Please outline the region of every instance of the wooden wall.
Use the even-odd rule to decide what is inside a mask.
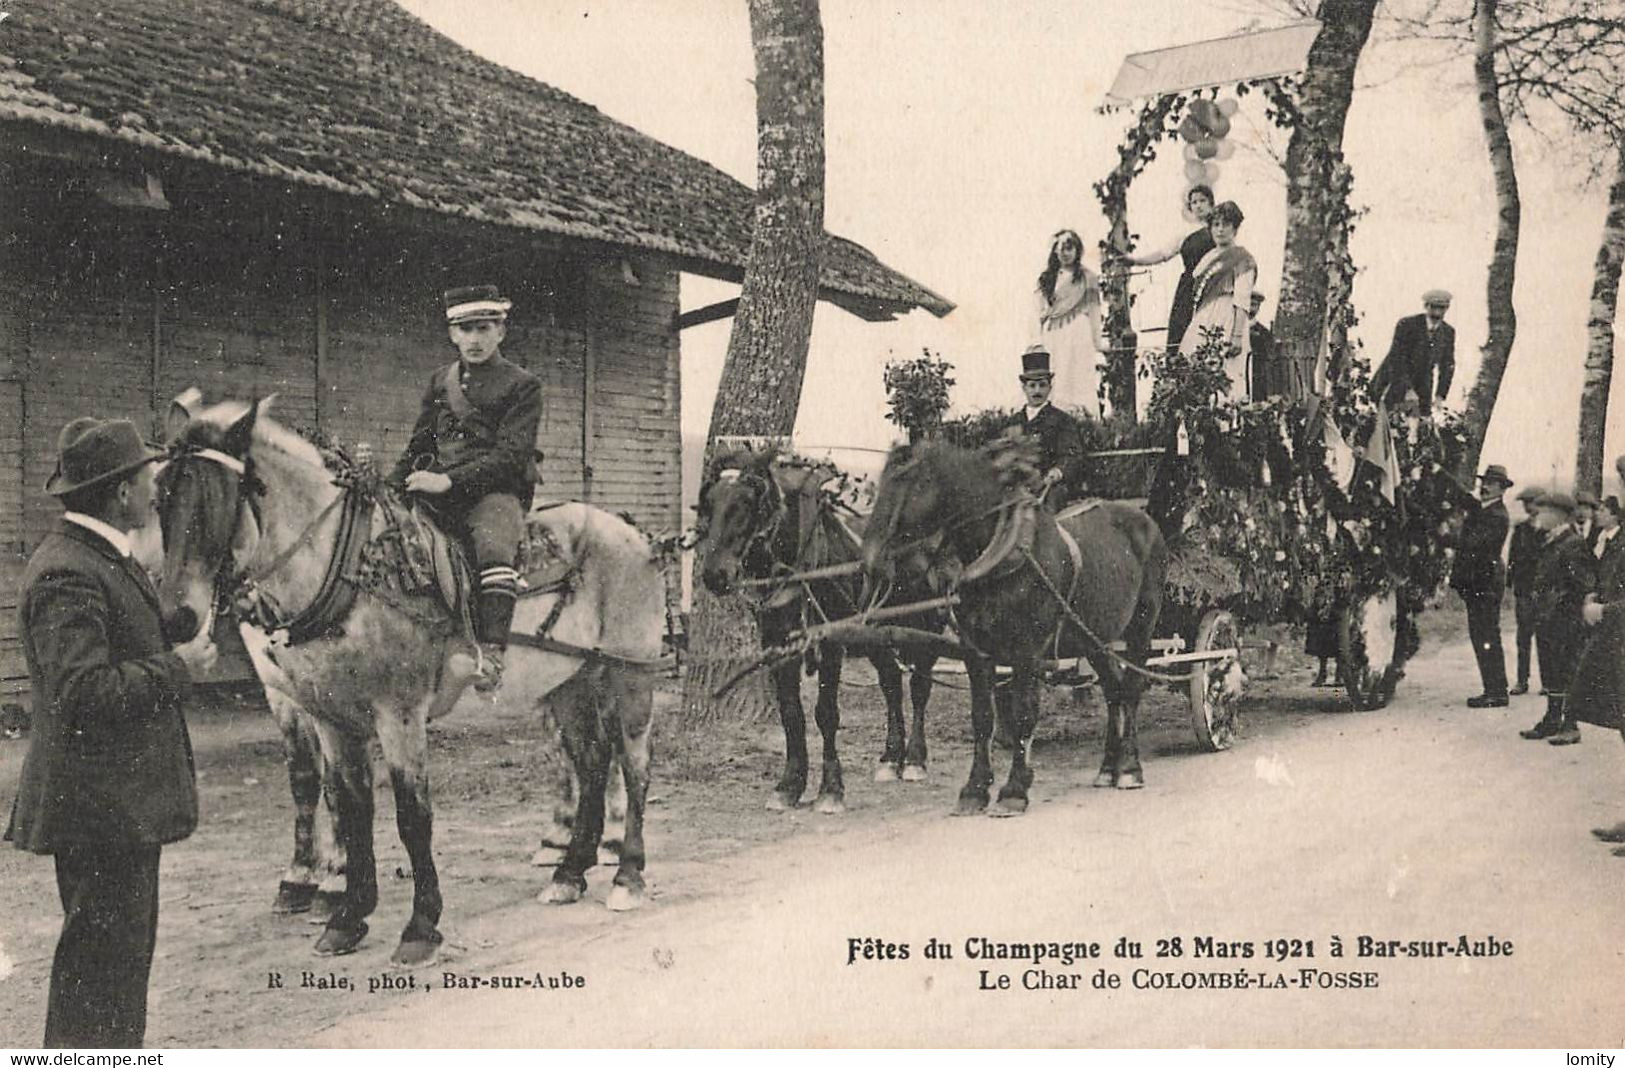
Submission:
[[[446,286],[487,280],[502,286],[515,304],[504,354],[543,378],[545,407],[537,444],[545,453],[539,497],[583,498],[630,514],[648,530],[676,530],[681,522],[676,270],[655,260],[639,259],[627,269],[614,249],[579,247],[534,235],[410,215],[221,176],[202,167],[164,172],[168,212],[108,207],[92,194],[94,168],[79,160],[0,157],[0,182],[9,182],[18,205],[0,224],[0,660],[0,694],[27,688],[16,632],[16,586],[21,564],[61,510],[41,489],[53,466],[57,431],[79,414],[133,417],[157,434],[170,397],[193,384],[210,400],[278,393],[276,415],[287,422],[318,426],[348,443],[366,441],[390,463],[406,443],[429,375],[456,355],[446,335],[439,294]]]

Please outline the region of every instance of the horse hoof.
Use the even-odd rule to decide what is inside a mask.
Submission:
[[[315,953],[320,956],[341,956],[354,952],[368,932],[368,925],[363,921],[352,928],[336,928],[329,926],[319,938],[315,946]]]
[[[954,811],[953,816],[972,816],[981,814],[987,807],[988,803],[986,797],[969,797],[961,796]]]
[[[308,913],[309,922],[316,924],[325,924],[336,912],[343,900],[343,891],[335,891],[317,890],[313,897]]]
[[[791,810],[797,807],[800,799],[783,792],[777,792],[765,802],[765,809],[776,812]]]
[[[1106,788],[1118,786],[1118,781],[1117,776],[1105,771],[1101,771],[1097,775],[1093,783],[1094,788]]]
[[[816,804],[816,812],[825,815],[839,815],[845,813],[846,807],[842,798],[831,795],[820,796]]]
[[[534,852],[530,860],[531,866],[544,867],[553,867],[562,861],[565,851],[559,847],[543,845]]]
[[[585,890],[571,883],[554,881],[540,894],[538,899],[543,903],[555,905],[564,905],[579,902]]]
[[[914,764],[905,764],[902,770],[901,777],[904,782],[922,782],[927,780],[927,772],[925,766]]]
[[[403,967],[415,967],[432,962],[437,955],[440,944],[439,939],[425,940],[403,940],[390,958],[392,965]]]
[[[611,911],[618,912],[631,911],[641,908],[644,902],[644,897],[642,889],[635,889],[617,884],[613,886],[606,900],[606,906]]]
[[[1010,797],[1001,797],[995,806],[988,810],[988,815],[993,817],[1002,818],[1023,815],[1028,808],[1028,798],[1012,796]]]
[[[1143,774],[1136,772],[1123,775],[1116,784],[1118,789],[1125,790],[1131,790],[1142,789],[1144,786]]]
[[[282,881],[272,907],[273,915],[290,915],[304,913],[310,911],[316,892],[316,886],[312,884],[305,884]]]
[[[899,778],[897,768],[891,763],[881,763],[875,768],[874,781],[878,783],[896,782]]]

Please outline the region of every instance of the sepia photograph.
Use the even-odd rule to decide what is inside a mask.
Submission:
[[[1611,390],[1625,237],[1625,0],[0,0],[0,1048],[26,1051],[662,1048],[1542,1049],[1565,1064],[1611,1068],[1625,1037],[1625,398]]]

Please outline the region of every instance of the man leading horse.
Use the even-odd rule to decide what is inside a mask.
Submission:
[[[496,286],[486,285],[448,289],[444,297],[449,336],[460,357],[432,374],[410,440],[391,477],[428,506],[442,526],[459,537],[470,552],[479,580],[475,629],[482,656],[476,690],[489,693],[500,685],[508,634],[518,590],[516,555],[536,482],[535,439],[542,409],[539,378],[505,359],[500,352],[511,302],[500,296]]]

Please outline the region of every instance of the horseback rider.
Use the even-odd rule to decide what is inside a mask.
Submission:
[[[1020,427],[1028,436],[1037,438],[1039,454],[1038,468],[1043,478],[1041,499],[1060,508],[1072,493],[1079,488],[1083,453],[1078,423],[1072,416],[1050,403],[1054,380],[1049,353],[1036,344],[1023,353],[1019,379],[1026,398],[1026,405],[1010,419],[1009,426]]]
[[[507,639],[518,589],[516,556],[536,481],[535,442],[541,409],[541,383],[535,375],[503,358],[500,352],[511,302],[500,296],[497,287],[486,285],[449,289],[444,295],[449,336],[460,358],[434,372],[429,381],[412,436],[391,477],[430,508],[443,527],[464,541],[479,574],[475,629],[482,656],[476,689],[488,693],[500,684]]]

